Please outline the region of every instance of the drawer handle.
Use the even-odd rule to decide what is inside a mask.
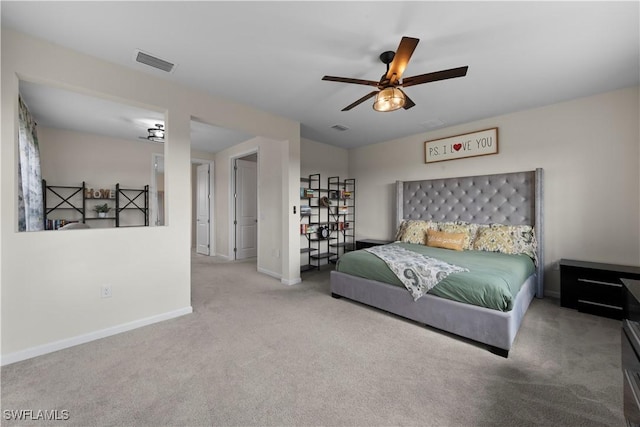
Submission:
[[[619,307],[605,304],[588,301],[582,300],[579,299],[578,302],[582,303],[587,304],[605,307],[608,308],[610,308],[618,310],[622,310],[622,307]]]
[[[615,283],[611,283],[593,280],[587,279],[583,279],[579,278],[578,281],[583,282],[589,283],[598,284],[616,287],[622,287],[622,284]]]

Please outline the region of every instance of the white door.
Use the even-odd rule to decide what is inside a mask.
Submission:
[[[236,175],[236,210],[236,259],[243,259],[257,256],[257,163],[255,162],[238,159],[236,162],[235,177]]]
[[[196,203],[196,250],[198,254],[210,255],[210,190],[209,188],[210,176],[209,164],[197,165],[197,184],[196,192],[197,196]]]

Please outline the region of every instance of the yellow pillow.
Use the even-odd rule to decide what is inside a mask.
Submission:
[[[467,237],[467,233],[450,233],[439,231],[431,230],[427,230],[427,246],[434,247],[457,250],[458,251],[463,251],[465,243],[465,238]]]
[[[478,250],[494,252],[498,252],[510,254],[514,253],[514,241],[509,226],[493,226],[480,228],[477,233],[475,241],[473,243],[473,249]]]
[[[469,250],[473,249],[473,240],[475,239],[478,228],[478,224],[461,222],[447,222],[438,224],[438,230],[449,233],[461,233],[465,235],[463,246],[463,250]]]
[[[430,221],[418,220],[409,220],[402,225],[405,225],[401,236],[397,239],[403,242],[426,245],[426,231],[430,229],[436,229],[436,224]]]

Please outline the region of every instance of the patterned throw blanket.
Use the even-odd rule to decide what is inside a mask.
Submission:
[[[416,253],[395,245],[383,245],[364,249],[383,260],[410,292],[415,302],[450,274],[469,270],[440,260]]]

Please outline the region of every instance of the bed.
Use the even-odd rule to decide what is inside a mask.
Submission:
[[[467,177],[412,181],[397,181],[396,186],[395,227],[409,220],[421,220],[441,223],[450,222],[462,222],[481,225],[500,224],[511,226],[531,226],[537,243],[534,256],[535,262],[530,274],[524,278],[513,298],[504,309],[489,308],[438,296],[433,292],[439,285],[416,301],[405,287],[340,271],[340,262],[330,274],[331,295],[335,298],[344,297],[477,342],[487,346],[493,353],[507,357],[526,311],[534,297],[542,298],[544,294],[543,169],[529,171]]]

